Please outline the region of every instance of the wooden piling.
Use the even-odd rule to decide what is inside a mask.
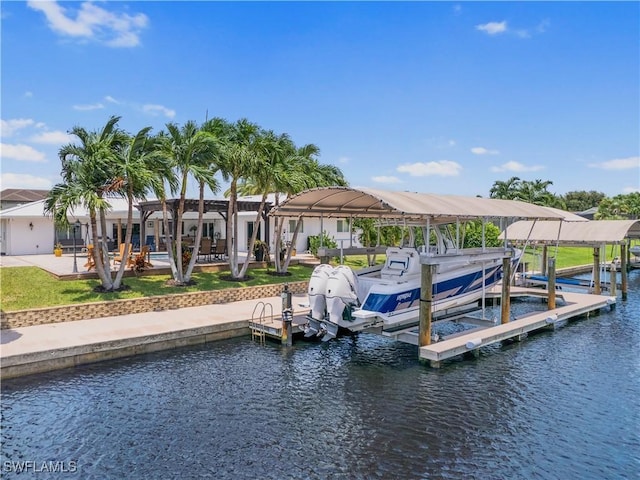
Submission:
[[[628,277],[628,265],[627,258],[628,254],[627,245],[623,243],[621,246],[621,291],[622,299],[625,300],[627,299]]]
[[[509,322],[510,310],[510,295],[511,259],[508,257],[503,258],[503,276],[502,281],[501,304],[501,323],[505,324]]]
[[[594,294],[599,295],[601,294],[601,290],[600,267],[600,247],[594,247],[593,254],[593,266],[594,272],[593,270],[594,288]]]
[[[419,325],[419,347],[426,346],[431,344],[432,303],[433,295],[432,296],[433,282],[436,265],[422,265],[421,272],[421,292],[419,314],[420,318]]]
[[[612,261],[610,266],[609,275],[610,291],[610,295],[615,297],[617,294],[617,279],[616,266],[614,261]]]
[[[548,309],[552,310],[556,308],[556,277],[555,258],[552,257],[548,259],[547,271],[548,275]]]
[[[542,251],[541,268],[541,275],[546,276],[548,271],[547,267],[548,257],[548,247],[547,245],[543,245]]]

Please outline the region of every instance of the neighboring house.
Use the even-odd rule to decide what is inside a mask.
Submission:
[[[593,207],[581,212],[576,212],[576,214],[589,220],[594,220],[595,215],[598,211],[598,207]]]
[[[0,211],[0,255],[52,254],[55,242],[74,238],[73,228],[56,229],[52,217],[44,215],[44,199]],[[107,214],[107,227],[106,236],[113,251],[124,240],[126,232],[127,204],[125,200],[117,198],[109,200],[113,208]],[[350,233],[347,219],[326,218],[322,222],[322,227],[328,236],[345,247],[354,246],[361,246],[357,239],[357,235]],[[211,211],[204,214],[204,225],[203,236],[214,238],[226,238],[226,212],[220,213]],[[238,250],[246,253],[250,236],[255,228],[256,212],[247,211],[238,213]],[[308,250],[308,236],[320,234],[321,221],[317,218],[306,218],[298,235],[295,247],[299,253]],[[85,245],[92,244],[88,213],[82,208],[78,208],[68,218],[72,225],[77,219],[81,224],[75,235],[79,242]],[[144,243],[156,246],[156,229],[158,236],[164,236],[161,212],[155,212],[145,219]],[[180,232],[182,236],[194,237],[197,223],[197,212],[185,212]],[[275,231],[275,223],[273,218],[269,218],[269,225],[267,229],[262,219],[259,223],[259,239],[267,241],[271,252],[275,252],[275,239],[265,237],[266,232],[272,238]],[[133,214],[133,245],[140,246],[140,212],[134,207]],[[282,242],[291,242],[296,219],[285,219]],[[255,201],[257,197],[243,197],[238,200]],[[103,235],[98,227],[98,236]]]
[[[10,208],[45,199],[50,190],[22,189],[5,189],[0,192],[0,210],[4,210]]]

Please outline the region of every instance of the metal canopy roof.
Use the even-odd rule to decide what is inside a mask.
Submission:
[[[544,221],[522,221],[516,222],[509,226],[506,231],[507,238],[513,241],[528,241],[544,244],[555,244],[583,246],[596,246],[604,244],[617,244],[624,243],[626,238],[640,238],[640,220],[600,220],[575,223],[563,223]],[[499,237],[504,238],[505,231]]]
[[[433,223],[450,223],[458,220],[466,220],[486,218],[513,218],[559,220],[585,220],[580,217],[558,210],[517,201],[447,195],[442,195],[408,192],[396,192],[373,189],[340,187],[325,187],[306,190],[289,198],[269,213],[274,216],[302,216],[343,218],[352,216],[426,222],[427,218]]]

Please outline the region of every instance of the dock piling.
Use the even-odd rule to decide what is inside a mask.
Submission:
[[[556,279],[555,258],[548,258],[548,264],[547,268],[548,272],[548,301],[547,299],[548,306],[548,310],[552,310],[556,308]]]
[[[600,247],[594,247],[593,252],[593,266],[594,272],[593,270],[594,288],[594,294],[599,295],[601,294],[601,290],[600,267]]]
[[[625,300],[627,299],[628,277],[628,254],[627,245],[623,243],[621,246],[621,256],[620,254],[621,262],[621,291],[622,299]]]
[[[283,291],[281,294],[282,302],[282,331],[281,344],[287,346],[292,346],[292,323],[293,319],[292,300],[292,293],[289,289],[288,284],[284,284]]]
[[[433,294],[432,294],[434,270],[437,267],[434,265],[422,265],[421,272],[421,293],[419,313],[420,317],[419,322],[419,347],[426,346],[431,344],[432,303]]]
[[[509,322],[510,310],[510,281],[509,281],[511,273],[510,270],[511,264],[511,260],[508,256],[503,259],[503,277],[502,281],[501,304],[501,323],[505,324]]]

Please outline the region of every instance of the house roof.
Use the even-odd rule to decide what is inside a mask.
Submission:
[[[600,220],[596,221],[577,222],[573,223],[541,221],[534,222],[530,221],[521,221],[513,223],[499,237],[504,238],[505,232],[508,239],[515,241],[528,241],[544,244],[555,244],[583,246],[596,246],[604,244],[617,244],[624,243],[626,238],[640,238],[640,220]]]
[[[5,189],[0,192],[0,200],[7,202],[20,202],[27,203],[36,201],[41,200],[45,198],[49,192],[49,190],[32,189]]]
[[[343,218],[351,216],[425,222],[428,218],[431,223],[450,223],[459,220],[469,220],[487,218],[515,218],[584,221],[581,217],[559,210],[518,201],[448,195],[443,195],[409,192],[386,191],[373,189],[340,187],[325,187],[307,190],[289,198],[271,211],[270,215],[283,216],[318,216]]]

